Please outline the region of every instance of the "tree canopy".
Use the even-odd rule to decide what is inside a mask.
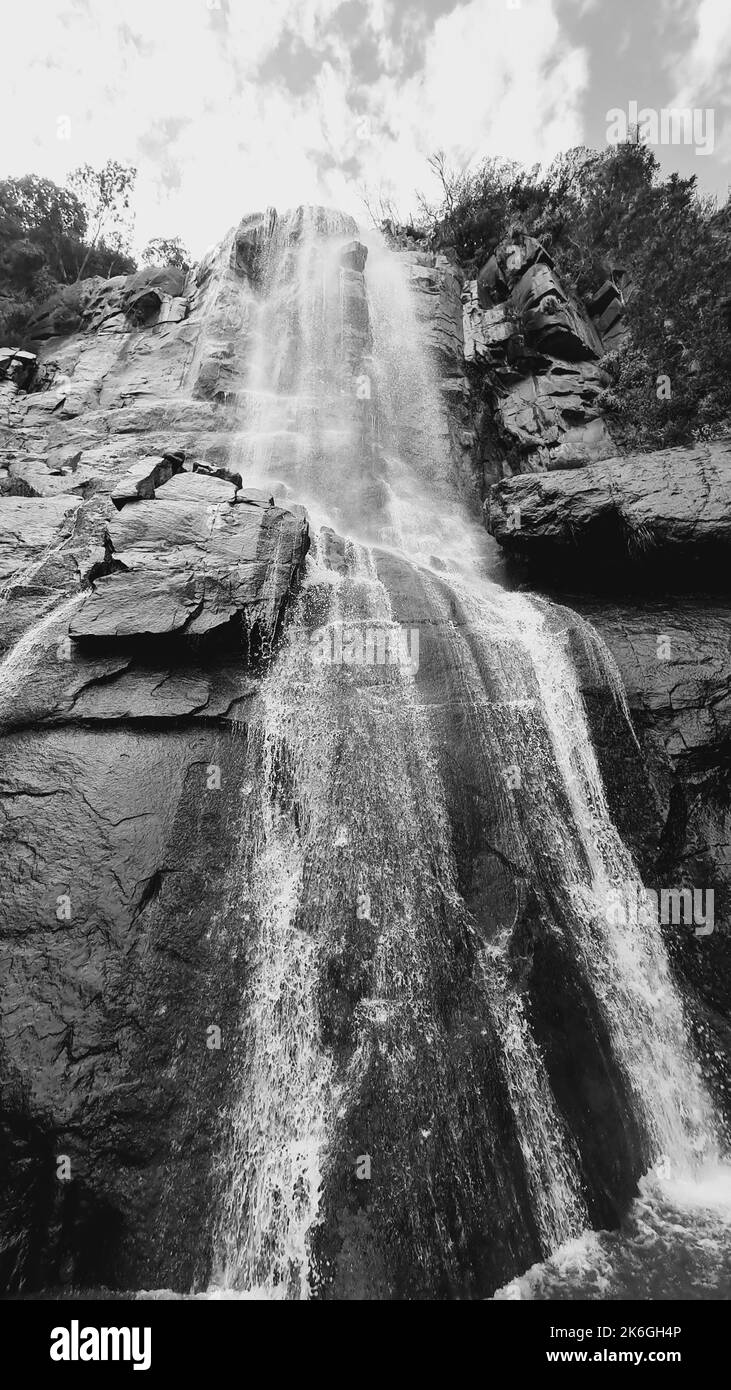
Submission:
[[[192,266],[192,258],[190,253],[179,237],[168,238],[158,237],[151,240],[143,250],[142,257],[144,263],[172,266],[187,271]]]
[[[69,176],[68,185],[83,206],[86,214],[88,248],[78,272],[77,279],[82,278],[90,257],[102,239],[120,255],[129,249],[132,220],[130,203],[136,180],[137,169],[110,159],[99,171],[88,164],[80,167]]]

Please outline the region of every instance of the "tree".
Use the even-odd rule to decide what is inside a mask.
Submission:
[[[144,264],[155,264],[175,267],[185,271],[189,270],[192,263],[192,256],[179,237],[167,238],[160,237],[151,239],[142,253],[142,259]]]
[[[136,168],[109,159],[100,171],[87,164],[77,169],[69,176],[68,185],[83,205],[87,220],[88,248],[76,278],[81,279],[93,250],[102,239],[113,242],[118,254],[124,252],[128,245],[131,227],[130,201],[136,179],[137,172]]]
[[[0,260],[4,274],[17,289],[32,290],[34,272],[43,268],[52,281],[66,282],[74,278],[78,257],[77,253],[85,235],[87,226],[85,209],[77,196],[69,189],[61,188],[50,180],[32,175],[0,181]]]
[[[418,195],[420,211],[435,241],[440,244],[454,246],[462,259],[484,261],[497,243],[506,233],[512,220],[522,214],[523,206],[535,192],[530,175],[514,160],[491,157],[484,160],[474,171],[451,169],[443,151],[438,151],[427,160],[442,186],[442,202],[434,209],[423,195]]]

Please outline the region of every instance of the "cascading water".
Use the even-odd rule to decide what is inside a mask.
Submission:
[[[278,221],[270,242],[252,342],[236,461],[247,485],[306,504],[316,533],[307,576],[268,674],[249,736],[252,774],[244,790],[240,858],[230,893],[244,932],[251,983],[243,1004],[238,1094],[227,1120],[215,1245],[218,1287],[243,1294],[306,1298],[328,1279],[338,1246],[360,1278],[398,1294],[400,1249],[445,1296],[479,1296],[481,1260],[493,1289],[505,1264],[521,1268],[578,1239],[590,1222],[585,1163],[536,1035],[509,911],[489,930],[467,902],[454,842],[448,722],[457,718],[479,797],[492,803],[493,860],[519,867],[548,935],[572,958],[625,1092],[646,1169],[663,1154],[686,1180],[716,1157],[714,1127],[656,925],[638,918],[618,925],[607,918],[611,893],[639,883],[638,871],[612,823],[560,610],[498,587],[490,540],[471,516],[451,463],[444,417],[397,259],[373,243],[367,272],[368,302],[354,271],[356,225],[341,215],[305,208]],[[396,572],[411,595],[446,701],[430,697],[399,623]],[[372,1157],[380,1184],[369,1208],[345,1198],[343,1163]],[[577,621],[591,660],[626,715],[619,677],[595,632]],[[493,1245],[506,1255],[491,1267]]]

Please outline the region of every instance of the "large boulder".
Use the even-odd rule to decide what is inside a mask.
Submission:
[[[272,639],[283,605],[296,583],[309,544],[306,519],[280,508],[237,502],[234,483],[197,473],[178,474],[157,490],[156,498],[127,505],[107,528],[107,544],[117,567],[94,582],[91,592],[72,619],[69,630],[73,639],[130,639],[168,634],[199,636],[225,626],[239,615],[247,631],[257,629]]]
[[[127,502],[154,498],[156,489],[167,483],[183,466],[183,459],[181,455],[151,455],[133,464],[116,485],[111,496],[115,507],[120,510]]]
[[[572,361],[598,358],[602,351],[601,343],[595,330],[576,305],[571,302],[552,268],[543,262],[530,267],[518,282],[511,294],[511,302],[519,315],[526,335],[540,351]]]
[[[103,327],[123,330],[134,324],[149,324],[159,319],[163,305],[183,298],[186,274],[177,268],[148,266],[130,275],[121,275],[108,278],[93,276],[69,285],[59,286],[52,296],[40,306],[29,322],[26,332],[29,340],[38,342],[83,331],[95,331]]]
[[[500,243],[475,280],[466,282],[462,295],[465,360],[480,368],[486,377],[502,459],[497,472],[506,475],[556,468],[579,467],[617,453],[601,409],[601,395],[609,381],[596,362],[603,352],[602,339],[587,312],[564,288],[543,245],[524,234],[515,234]],[[608,308],[609,300],[600,295],[594,310],[599,313]]]
[[[158,267],[148,266],[128,277],[121,300],[123,310],[135,323],[142,324],[153,322],[159,317],[161,309],[165,302],[182,296],[187,278],[185,271],[174,266]]]
[[[510,292],[530,268],[541,263],[552,269],[553,262],[548,252],[538,240],[515,230],[510,236],[501,241],[480,271],[477,278],[477,290],[480,307],[486,308],[507,298]]]
[[[562,470],[505,479],[491,488],[488,501],[488,527],[502,545],[523,558],[562,558],[576,564],[625,566],[629,560],[656,563],[657,559],[681,555],[711,560],[720,558],[731,540],[731,442],[719,441],[688,448],[678,448],[606,460],[575,470]]]
[[[590,462],[615,455],[616,447],[601,413],[598,402],[605,383],[605,376],[594,362],[569,363],[554,359],[546,371],[522,378],[496,399],[496,415],[503,435],[513,443],[515,463],[506,466],[505,471],[533,472],[582,466]]]

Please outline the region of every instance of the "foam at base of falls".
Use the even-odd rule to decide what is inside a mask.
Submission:
[[[679,1179],[662,1180],[653,1175],[643,1178],[638,1195],[617,1232],[586,1231],[580,1238],[563,1244],[546,1262],[534,1266],[495,1293],[496,1300],[628,1300],[633,1301],[722,1299],[731,1296],[731,1167],[704,1169],[695,1180]]]

